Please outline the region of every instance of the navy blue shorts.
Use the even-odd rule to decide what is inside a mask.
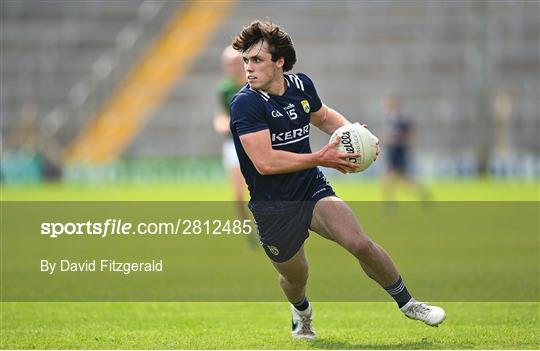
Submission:
[[[292,258],[298,251],[308,237],[314,208],[317,202],[324,197],[335,196],[335,192],[323,176],[321,178],[317,178],[311,192],[312,195],[308,201],[270,202],[264,202],[250,203],[250,208],[253,214],[257,227],[260,240],[267,255],[272,261],[279,262],[285,262]]]

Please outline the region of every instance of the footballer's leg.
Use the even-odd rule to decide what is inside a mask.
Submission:
[[[392,169],[388,169],[384,171],[382,178],[381,187],[383,200],[386,202],[395,201],[395,188],[397,175],[395,173]]]
[[[306,288],[308,277],[308,263],[303,246],[299,250],[290,260],[283,262],[271,262],[279,273],[279,283],[287,298],[291,304],[292,320],[292,336],[298,339],[304,339],[311,340],[315,338],[315,332],[312,325],[312,307],[306,297]]]
[[[231,180],[233,186],[233,190],[235,202],[237,208],[237,212],[242,223],[245,223],[246,220],[250,219],[245,201],[245,182],[240,168],[238,164],[232,165],[229,170],[229,176]],[[248,247],[253,250],[259,246],[259,242],[256,233],[251,233],[246,236],[248,243]],[[233,156],[236,157],[236,154]]]
[[[279,274],[279,283],[287,298],[292,303],[300,301],[305,296],[306,286],[308,278],[308,262],[305,254],[303,245],[292,258],[284,262],[278,262],[272,261],[272,263],[278,272]]]
[[[445,313],[441,308],[416,301],[410,295],[388,253],[380,246],[371,240],[362,230],[354,213],[344,201],[334,196],[330,196],[319,200],[314,208],[311,229],[327,239],[334,241],[346,249],[357,258],[362,268],[367,275],[381,285],[394,299],[400,308],[407,317],[423,321],[429,325],[436,326],[444,321]]]
[[[311,229],[327,239],[334,241],[346,249],[358,259],[360,264],[368,276],[377,282],[382,286],[389,286],[397,280],[399,275],[395,266],[386,251],[379,246],[363,233],[356,217],[346,203],[337,197],[332,196],[324,198],[317,202],[313,212],[313,218],[311,224]]]

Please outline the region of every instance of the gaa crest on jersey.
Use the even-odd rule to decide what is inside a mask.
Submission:
[[[302,99],[301,104],[305,113],[309,113],[310,111],[310,106],[308,101],[307,100],[303,100]]]

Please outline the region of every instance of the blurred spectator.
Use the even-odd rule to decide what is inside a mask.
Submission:
[[[428,200],[431,196],[429,190],[424,186],[415,181],[411,174],[411,150],[415,135],[413,120],[401,113],[400,106],[400,102],[397,96],[391,95],[384,100],[383,105],[387,119],[387,128],[383,136],[384,155],[386,162],[386,168],[383,174],[382,185],[383,201],[394,201],[397,186],[402,186],[408,191],[415,194],[422,200]]]
[[[223,164],[228,173],[233,189],[233,193],[237,208],[238,214],[241,220],[249,219],[247,209],[244,203],[245,197],[245,190],[246,184],[242,175],[229,127],[230,118],[229,113],[229,105],[233,97],[246,83],[246,78],[242,56],[229,45],[222,53],[222,63],[225,76],[218,85],[219,101],[219,109],[214,118],[214,130],[227,138],[222,147],[223,160]],[[250,246],[256,246],[256,235],[250,235]]]
[[[42,180],[53,181],[59,181],[62,175],[62,159],[61,161],[62,148],[59,142],[44,130],[38,123],[37,109],[34,103],[27,101],[22,106],[19,118],[18,125],[14,127],[2,142],[2,158],[1,177],[2,181],[13,182],[33,182]]]

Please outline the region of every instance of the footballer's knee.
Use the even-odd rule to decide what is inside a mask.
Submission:
[[[279,284],[283,286],[284,284],[295,288],[300,288],[304,287],[307,283],[308,279],[308,273],[292,277],[286,277],[281,274],[279,276]]]
[[[368,238],[359,238],[354,240],[348,249],[356,258],[360,259],[370,257],[375,253],[376,247],[373,241]]]

